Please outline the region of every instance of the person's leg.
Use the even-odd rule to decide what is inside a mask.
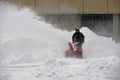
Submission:
[[[81,50],[82,48],[82,43],[79,42],[77,45],[77,50]]]
[[[74,49],[77,50],[81,50],[82,46],[83,45],[79,42],[75,42],[77,43],[74,43]]]

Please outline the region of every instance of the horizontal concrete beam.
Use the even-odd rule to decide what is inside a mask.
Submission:
[[[7,0],[5,1],[10,1],[18,5],[25,6],[27,6],[33,9],[39,13],[48,14],[120,14],[120,0]]]

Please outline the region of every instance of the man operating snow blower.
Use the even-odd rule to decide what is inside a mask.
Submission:
[[[72,37],[72,40],[74,45],[74,49],[77,50],[82,50],[82,45],[84,42],[84,35],[80,32],[78,28],[77,29],[76,27],[75,32]]]
[[[72,38],[72,42],[73,43],[69,42],[69,50],[66,51],[66,57],[73,57],[82,58],[83,57],[82,53],[83,55],[82,50],[82,45],[84,42],[84,38],[85,38],[83,34],[83,33],[80,32],[78,28],[76,28],[75,31],[75,33],[73,33]]]

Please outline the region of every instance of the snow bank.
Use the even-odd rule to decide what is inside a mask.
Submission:
[[[103,37],[105,36],[100,36],[95,33],[86,27],[85,27],[81,29],[81,32],[83,32],[85,36],[85,42],[83,46],[84,56],[87,57],[104,57],[102,56],[106,57],[105,56],[117,55],[118,56],[119,55],[120,56],[119,54],[120,52],[119,48],[120,50],[120,43],[118,44],[115,43],[112,39],[113,38]]]

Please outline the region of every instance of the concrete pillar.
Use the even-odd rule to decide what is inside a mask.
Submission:
[[[115,42],[119,42],[119,15],[117,14],[113,14],[113,40],[115,40]]]

